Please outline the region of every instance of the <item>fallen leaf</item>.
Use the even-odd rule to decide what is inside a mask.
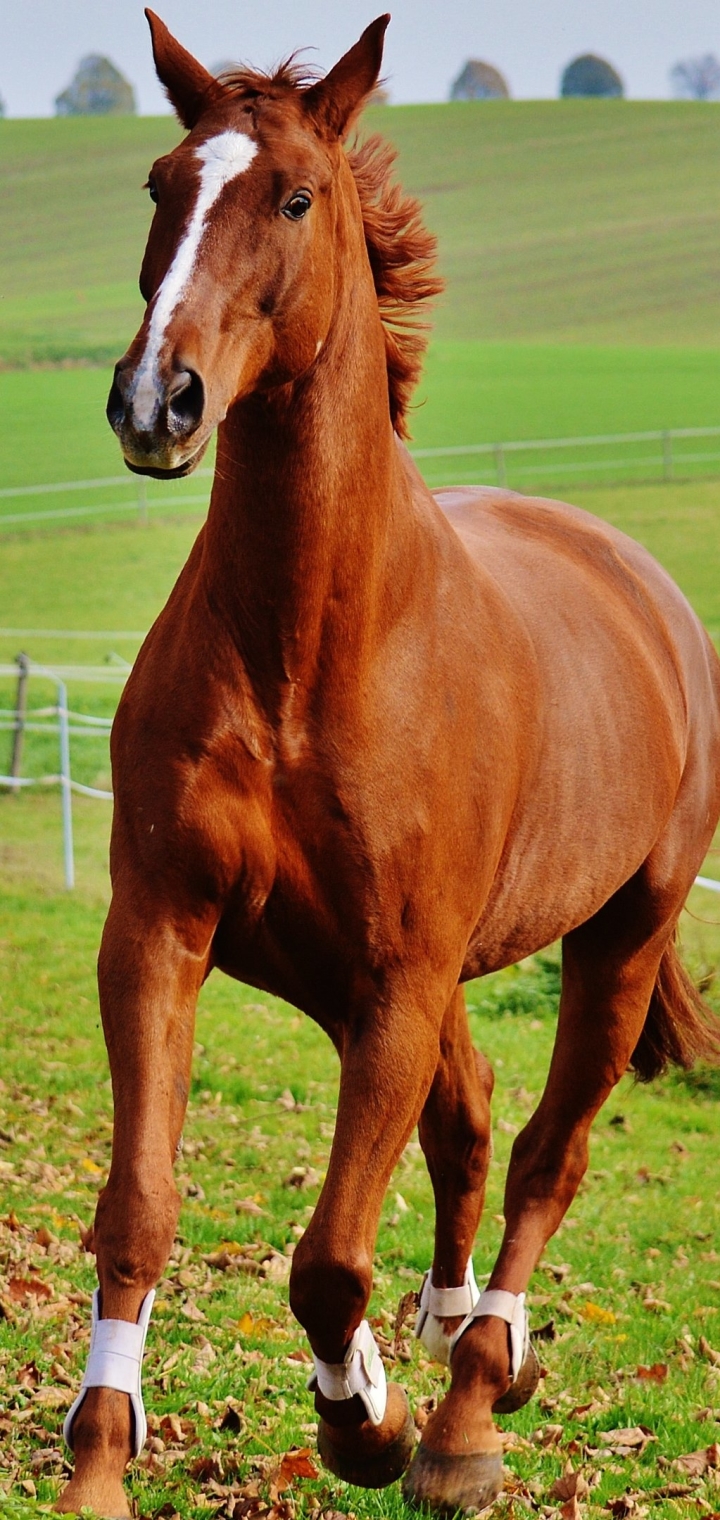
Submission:
[[[190,1464],[189,1471],[191,1477],[200,1482],[216,1481],[224,1479],[224,1471],[219,1454],[214,1454],[197,1458]]]
[[[320,1182],[320,1174],[313,1168],[306,1165],[295,1165],[283,1182],[284,1187],[302,1190],[318,1186]]]
[[[720,1445],[713,1443],[708,1447],[677,1458],[673,1464],[677,1470],[696,1476],[701,1475],[710,1468],[714,1469],[720,1467]]]
[[[188,1298],[185,1303],[181,1305],[180,1314],[192,1322],[201,1323],[206,1321],[206,1316],[196,1303],[194,1299]]]
[[[59,1244],[57,1237],[50,1232],[44,1224],[37,1229],[34,1238],[35,1244],[46,1250],[51,1246]]]
[[[557,1340],[557,1334],[554,1320],[551,1319],[544,1325],[530,1332],[530,1337],[531,1341],[547,1341],[551,1342]]]
[[[572,1465],[568,1463],[565,1473],[554,1482],[549,1492],[551,1498],[556,1498],[564,1501],[574,1497],[583,1498],[589,1491],[589,1486],[583,1474],[572,1469]]]
[[[637,1427],[622,1428],[600,1433],[599,1438],[601,1443],[612,1448],[612,1450],[620,1454],[633,1450],[643,1450],[648,1443],[657,1439],[645,1426],[635,1426]]]
[[[700,1336],[698,1342],[698,1349],[699,1353],[716,1366],[720,1365],[720,1353],[712,1348],[704,1336]]]
[[[11,1298],[14,1302],[25,1303],[32,1297],[50,1299],[53,1295],[52,1287],[37,1277],[27,1278],[13,1278],[9,1279],[7,1287]]]
[[[616,1324],[616,1317],[614,1313],[591,1301],[587,1301],[581,1308],[579,1312],[582,1319],[590,1323],[607,1324]]]
[[[560,1513],[562,1520],[581,1520],[581,1512],[577,1497],[574,1495],[561,1506]]]
[[[668,1374],[668,1364],[656,1363],[649,1366],[638,1366],[634,1375],[636,1379],[661,1384],[666,1381]]]
[[[260,1216],[264,1215],[266,1211],[261,1208],[257,1201],[253,1198],[247,1198],[238,1201],[235,1206],[238,1213],[245,1213],[255,1216]]]
[[[393,1335],[392,1350],[393,1357],[397,1359],[403,1331],[407,1323],[419,1309],[420,1295],[416,1290],[411,1290],[402,1295],[398,1303],[395,1319]]]
[[[269,1492],[272,1503],[277,1504],[279,1498],[291,1485],[295,1478],[306,1478],[315,1479],[319,1477],[319,1471],[312,1459],[311,1448],[302,1448],[285,1453],[279,1464],[269,1476]]]
[[[231,1397],[226,1399],[226,1406],[219,1427],[222,1430],[228,1430],[236,1434],[240,1432],[244,1427],[244,1419],[241,1411],[241,1407],[238,1401]]]

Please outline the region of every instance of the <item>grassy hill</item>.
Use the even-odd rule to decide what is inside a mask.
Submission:
[[[691,103],[599,101],[469,103],[372,109],[365,123],[389,136],[399,147],[401,181],[423,199],[428,222],[437,233],[448,290],[435,315],[437,339],[710,346],[720,338],[720,197],[716,192],[720,154],[720,106]],[[72,360],[109,361],[123,350],[141,312],[137,275],[151,208],[142,186],[152,160],[178,140],[179,130],[171,118],[83,118],[2,122],[0,152],[2,306],[0,310],[0,364],[12,366]]]

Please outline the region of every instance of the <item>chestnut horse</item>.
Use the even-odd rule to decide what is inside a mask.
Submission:
[[[122,1473],[145,1436],[139,1371],[154,1289],[171,1249],[179,1207],[172,1169],[186,1113],[197,993],[212,967],[291,1002],[323,1026],[342,1058],[337,1123],[326,1179],[313,1217],[293,1256],[289,1297],[313,1349],[320,1452],[333,1472],[368,1487],[393,1481],[411,1462],[412,1428],[405,1393],[386,1377],[365,1316],[380,1207],[392,1170],[417,1123],[437,1202],[435,1246],[418,1322],[426,1347],[451,1365],[451,1387],[427,1426],[404,1479],[406,1496],[444,1511],[490,1503],[503,1483],[493,1411],[519,1407],[538,1380],[523,1297],[531,1274],[584,1176],[591,1120],[629,1064],[642,1078],[719,1049],[718,1031],[696,997],[673,948],[676,923],[719,816],[720,665],[696,617],[661,567],[622,534],[573,507],[484,488],[429,493],[401,440],[423,345],[416,310],[439,288],[418,207],[389,182],[390,152],[375,140],[347,152],[342,143],[378,78],[387,17],[378,18],[323,80],[304,80],[295,66],[212,78],[149,12],[157,72],[188,135],[153,167],[148,186],[156,207],[140,278],[148,312],[116,372],[107,411],[130,469],[162,478],[188,473],[219,426],[216,472],[207,522],[128,680],[113,730],[112,900],[99,959],[99,989],[116,1105],[112,1165],[93,1226],[99,1278],[88,1370],[65,1427],[77,1465],[58,1507],[127,1516]],[[505,1200],[506,1231],[487,1291],[479,1296],[470,1267],[490,1157],[491,1066],[471,1045],[461,985],[563,938],[560,1020],[546,1090],[513,1147]]]

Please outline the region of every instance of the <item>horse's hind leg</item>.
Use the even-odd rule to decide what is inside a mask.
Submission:
[[[566,937],[563,949],[563,980],[558,1029],[548,1080],[538,1109],[514,1143],[506,1188],[504,1240],[488,1288],[522,1295],[545,1244],[560,1224],[587,1167],[589,1130],[594,1116],[628,1066],[643,1029],[662,958],[668,946],[687,882],[671,903],[658,904],[641,872],[588,923]],[[472,1320],[452,1352],[452,1383],[448,1395],[425,1428],[421,1445],[405,1480],[407,1497],[445,1510],[490,1504],[502,1484],[498,1437],[492,1422],[492,1407],[506,1394],[512,1377],[508,1326],[494,1314]]]
[[[73,1419],[70,1435],[75,1455],[75,1474],[55,1506],[62,1512],[78,1512],[85,1506],[101,1516],[130,1515],[121,1479],[137,1438],[129,1392],[119,1391],[112,1369],[123,1364],[124,1357],[113,1356],[113,1345],[126,1353],[136,1340],[140,1307],[164,1270],[174,1236],[180,1200],[173,1179],[173,1164],[183,1124],[190,1078],[196,999],[207,959],[207,931],[195,925],[183,943],[169,923],[143,921],[134,903],[120,903],[116,895],[106,925],[99,961],[100,1001],[113,1081],[114,1125],[112,1160],[108,1183],[99,1199],[94,1228],[99,1283],[101,1321],[121,1322],[107,1348],[101,1378],[113,1386],[89,1386]]]
[[[432,1182],[435,1202],[435,1242],[431,1273],[423,1287],[423,1305],[418,1323],[423,1343],[439,1360],[449,1362],[449,1337],[471,1305],[474,1289],[466,1285],[466,1274],[483,1207],[491,1147],[490,1101],[493,1087],[493,1072],[486,1058],[472,1047],[462,987],[457,988],[445,1015],[440,1038],[440,1056],[433,1083],[419,1121],[419,1135]],[[464,1304],[461,1293],[450,1300],[448,1290],[464,1288],[470,1299]]]

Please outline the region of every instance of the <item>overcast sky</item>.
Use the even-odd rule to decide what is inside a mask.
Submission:
[[[465,59],[481,57],[502,69],[515,96],[525,98],[554,97],[563,65],[580,52],[597,51],[618,67],[630,98],[665,98],[671,93],[667,71],[679,58],[720,51],[720,3],[716,0],[492,0],[389,0],[394,15],[386,42],[385,69],[393,103],[443,100]],[[111,57],[135,87],[140,112],[151,115],[168,109],[155,81],[142,0],[0,0],[0,92],[10,116],[53,115],[53,99],[69,82],[81,57],[94,51]],[[208,66],[227,60],[244,60],[266,68],[297,47],[312,46],[308,59],[324,69],[330,66],[388,0],[253,0],[154,0],[158,12],[184,44]]]

